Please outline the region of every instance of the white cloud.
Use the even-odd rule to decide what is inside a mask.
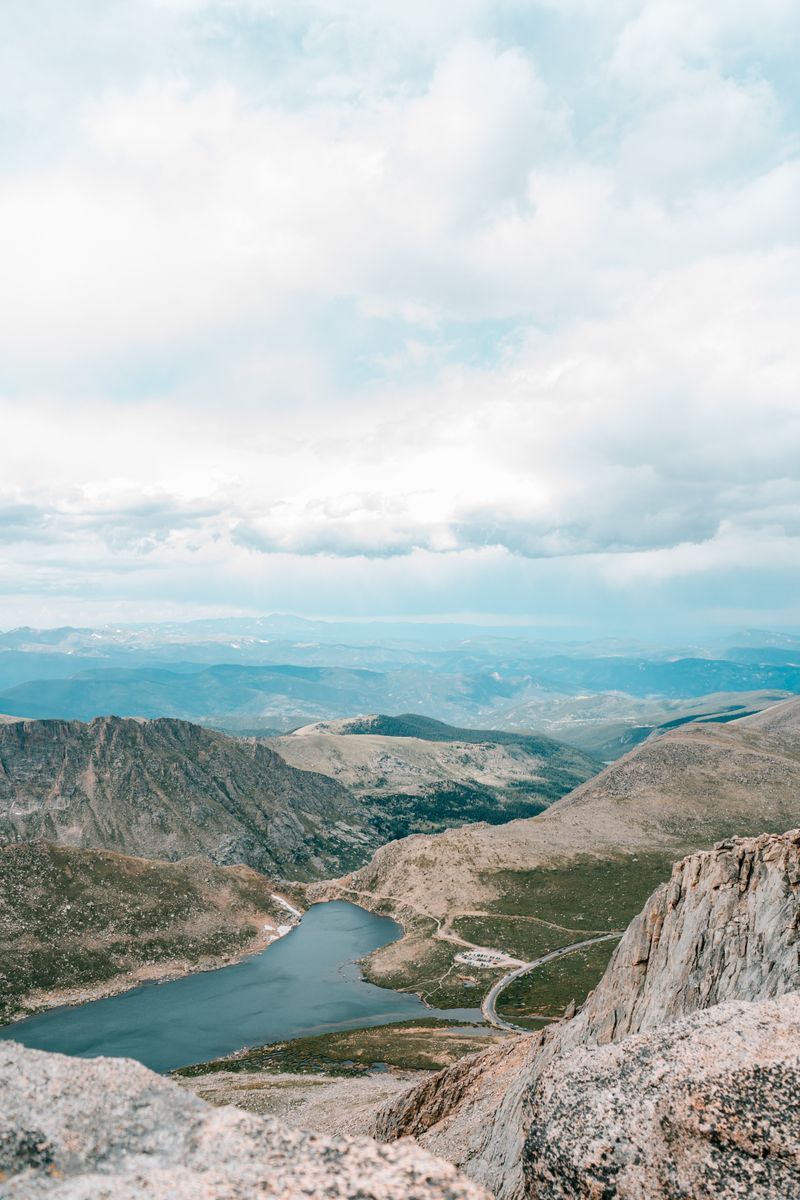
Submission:
[[[512,34],[531,25],[531,6],[472,0],[439,7],[313,0],[292,4],[162,2],[138,6],[125,69],[93,86],[56,75],[52,96],[67,95],[59,148],[10,161],[0,181],[0,347],[10,372],[0,448],[2,551],[9,588],[30,577],[46,591],[96,586],[119,596],[206,597],[254,596],[279,568],[296,586],[331,586],[340,598],[410,593],[434,561],[440,604],[453,609],[453,590],[467,586],[493,606],[510,580],[596,578],[612,589],[732,570],[737,552],[778,570],[795,559],[798,460],[800,156],[781,71],[769,72],[796,26],[793,10],[772,0],[757,21],[753,6],[622,1],[590,14],[579,0],[552,3],[547,47]],[[560,75],[545,53],[570,55],[570,40],[597,36],[604,49],[593,76]],[[162,32],[173,57],[136,58],[144,29]],[[34,112],[16,81],[17,111]],[[107,30],[91,30],[93,54]]]

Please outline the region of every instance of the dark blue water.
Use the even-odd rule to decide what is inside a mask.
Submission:
[[[80,1006],[55,1009],[0,1029],[0,1040],[14,1039],[30,1047],[85,1057],[101,1055],[133,1057],[158,1072],[228,1054],[246,1045],[258,1045],[308,1034],[430,1016],[480,1021],[479,1009],[430,1010],[415,996],[379,988],[362,980],[356,960],[401,936],[398,924],[343,901],[313,906],[296,929],[265,951],[236,965],[156,985],[147,985],[123,994]]]

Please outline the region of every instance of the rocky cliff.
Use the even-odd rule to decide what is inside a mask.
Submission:
[[[80,847],[102,848],[152,858],[175,859],[201,854],[220,864],[245,863],[279,878],[314,878],[362,861],[379,840],[364,833],[362,813],[353,798],[329,777],[291,768],[271,749],[257,740],[233,738],[175,719],[140,720],[109,717],[90,721],[20,721],[0,725],[0,844],[39,839]]]
[[[186,1200],[243,1200],[251,1198],[286,1200],[325,1196],[333,1200],[490,1200],[482,1189],[459,1176],[455,1169],[413,1146],[386,1147],[364,1139],[333,1139],[306,1133],[229,1108],[216,1109],[130,1060],[99,1059],[88,1061],[29,1050],[13,1043],[0,1044],[0,1197],[5,1200],[140,1200],[144,1196]]]
[[[537,1173],[534,1109],[547,1087],[555,1097],[557,1072],[568,1069],[571,1054],[617,1041],[626,1047],[631,1036],[651,1029],[670,1029],[677,1043],[685,1036],[674,1023],[724,1002],[762,1002],[800,989],[800,830],[782,835],[766,835],[753,839],[729,839],[708,852],[693,854],[676,865],[667,884],[660,886],[625,933],[600,984],[577,1015],[529,1038],[520,1038],[439,1074],[378,1114],[375,1127],[378,1136],[390,1139],[409,1134],[457,1164],[505,1200],[525,1195],[524,1163],[531,1181]],[[551,1194],[555,1195],[650,1196],[650,1192],[586,1190]],[[656,1191],[652,1196],[690,1195],[706,1193]],[[640,1101],[632,1091],[630,1103],[633,1110]],[[529,1182],[528,1195],[539,1195]]]

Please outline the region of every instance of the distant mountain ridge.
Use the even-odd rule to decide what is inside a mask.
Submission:
[[[397,717],[379,714],[313,724],[269,741],[284,758],[298,768],[323,772],[366,801],[372,801],[377,812],[394,814],[394,834],[432,831],[476,821],[498,823],[535,814],[598,772],[600,764],[580,752],[546,737],[454,727],[430,718],[407,713]],[[384,823],[388,841],[393,829]]]
[[[398,738],[416,738],[433,742],[494,743],[500,745],[517,745],[538,753],[551,751],[560,744],[555,740],[541,735],[494,729],[479,729],[458,727],[430,717],[413,713],[404,713],[397,716],[381,714],[348,718],[334,722],[323,722],[294,731],[294,735],[312,733],[334,733],[348,735],[379,735]]]
[[[0,843],[46,839],[78,847],[104,848],[154,858],[176,859],[200,854],[220,864],[246,863],[276,877],[320,877],[340,863],[361,861],[367,847],[378,842],[365,831],[363,814],[349,793],[327,777],[293,769],[263,742],[233,738],[174,719],[141,720],[110,717],[89,722],[23,721],[0,724]]]
[[[558,738],[558,730],[538,723],[537,716],[547,721],[547,706],[572,698],[609,696],[608,705],[617,713],[619,693],[632,699],[632,711],[649,700],[686,701],[712,694],[770,692],[800,694],[800,654],[790,637],[774,645],[718,646],[714,652],[644,655],[603,643],[572,647],[537,643],[519,633],[445,628],[440,638],[427,627],[415,639],[408,628],[367,631],[355,626],[348,642],[347,626],[271,618],[134,629],[15,631],[0,635],[0,712],[18,716],[86,720],[112,712],[125,716],[172,716],[236,732],[282,730],[317,721],[344,718],[356,712],[432,713],[455,725],[544,731]],[[595,754],[605,739],[584,741],[579,728],[575,746]],[[638,724],[633,711],[620,732]]]

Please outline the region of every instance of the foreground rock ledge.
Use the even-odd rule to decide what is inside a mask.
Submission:
[[[720,1005],[664,1027],[595,1049],[577,1049],[555,1064],[530,1095],[529,1123],[523,1154],[526,1194],[540,1200],[595,1200],[787,1200],[800,1197],[800,995],[795,993],[774,1001]]]
[[[83,1060],[31,1050],[11,1042],[0,1045],[0,1197],[4,1200],[38,1200],[39,1196],[64,1200],[162,1200],[255,1200],[259,1198],[349,1200],[489,1200],[486,1191],[461,1177],[456,1169],[408,1142],[385,1147],[366,1139],[332,1139],[303,1132],[232,1109],[215,1109],[137,1063],[118,1059]]]

